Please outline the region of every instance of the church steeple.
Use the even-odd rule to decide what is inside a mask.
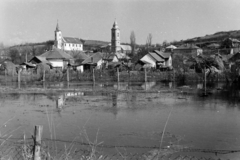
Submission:
[[[57,19],[56,31],[60,31],[59,28],[58,21]]]
[[[111,36],[111,51],[115,53],[121,50],[120,41],[120,30],[117,24],[116,18],[113,24],[113,26],[111,30],[112,31]]]
[[[61,49],[62,49],[63,45],[62,34],[60,30],[59,29],[58,20],[57,23],[55,33],[55,40],[54,44],[56,48]]]

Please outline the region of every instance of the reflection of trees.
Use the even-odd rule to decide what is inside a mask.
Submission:
[[[229,84],[223,84],[220,88],[217,83],[208,83],[207,86],[207,92],[212,93],[212,95],[210,95],[206,98],[209,99],[219,99],[227,102],[228,103],[227,107],[231,107],[235,106],[240,103],[240,85],[235,83]],[[193,100],[203,100],[202,97],[199,96],[202,91],[203,90],[198,90],[197,94],[199,95],[197,96],[195,96]]]
[[[7,93],[9,94],[4,93],[0,93],[0,99],[2,99],[7,100],[5,99],[14,100],[18,100],[20,97],[20,93],[16,93],[18,92],[14,93]]]
[[[231,84],[225,84],[227,85],[223,86],[223,89],[219,91],[219,97],[222,99],[227,101],[230,105],[229,107],[234,106],[239,103],[240,103],[240,85],[238,84],[233,83]]]

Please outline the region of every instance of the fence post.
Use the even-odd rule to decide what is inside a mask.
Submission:
[[[206,67],[204,65],[204,95],[206,95]]]
[[[69,68],[67,66],[67,82],[69,82]]]
[[[119,67],[117,67],[117,81],[119,84]]]
[[[145,76],[145,82],[147,82],[147,75],[146,68],[144,68]]]
[[[43,74],[43,82],[45,82],[45,69],[44,67]]]
[[[92,70],[93,74],[93,81],[95,84],[95,77],[94,66],[93,68],[93,72]]]
[[[21,78],[21,68],[19,68],[18,73],[18,87],[20,90]]]
[[[34,136],[34,159],[32,160],[41,160],[41,140],[42,136],[43,126],[39,125],[37,125],[36,127],[35,125]]]

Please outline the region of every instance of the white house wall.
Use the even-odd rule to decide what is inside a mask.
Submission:
[[[83,49],[83,45],[81,44],[65,43],[64,44],[63,48],[64,46],[64,50],[69,51],[73,50],[82,51]]]
[[[97,63],[96,69],[101,69],[103,62],[102,58],[101,61],[100,59]]]
[[[156,66],[156,61],[147,54],[147,56],[146,54],[143,58],[139,59],[144,62],[148,62],[150,64],[152,65],[150,66],[155,68]]]
[[[54,67],[59,67],[63,68],[64,67],[64,63],[63,60],[48,60],[52,65]]]
[[[83,65],[79,66],[78,65],[77,70],[80,71],[81,73],[85,70],[84,69]]]
[[[170,67],[172,66],[172,57],[170,56],[168,60],[165,62],[165,66]]]

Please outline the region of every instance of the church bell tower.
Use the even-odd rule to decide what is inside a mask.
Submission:
[[[56,48],[61,49],[62,49],[63,45],[62,39],[63,40],[61,31],[59,29],[58,21],[57,24],[55,32],[55,39],[54,44]]]
[[[117,27],[117,23],[115,19],[113,26],[111,30],[111,51],[115,53],[121,50],[120,41],[120,30],[118,26]]]

